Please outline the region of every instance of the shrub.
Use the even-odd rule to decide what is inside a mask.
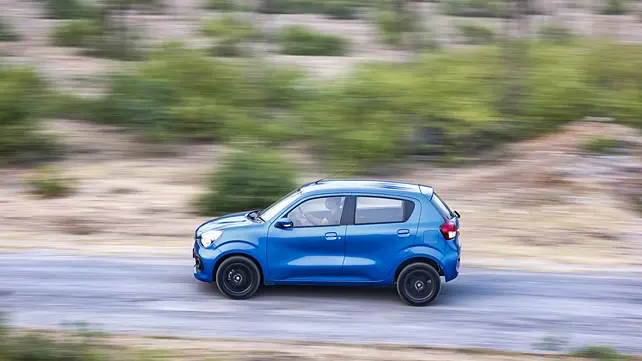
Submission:
[[[457,27],[462,36],[466,38],[468,43],[473,44],[488,44],[493,42],[495,38],[495,34],[493,30],[488,27],[482,25],[466,23],[467,24],[458,24]]]
[[[267,107],[289,107],[295,98],[291,89],[295,86],[296,81],[289,77],[271,79],[277,75],[266,76],[274,68],[262,66],[253,70],[207,57],[199,51],[188,49],[179,44],[169,44],[150,53],[149,60],[128,71],[113,76],[109,83],[107,95],[98,100],[93,120],[105,123],[125,125],[134,129],[146,139],[159,141],[182,140],[224,140],[244,134],[260,135],[264,123],[252,119],[265,119]],[[279,103],[270,105],[270,99],[279,94],[287,94],[288,99],[277,98]]]
[[[576,352],[575,355],[579,357],[604,361],[616,361],[622,359],[621,355],[614,349],[610,347],[606,346],[588,346]]]
[[[332,18],[339,19],[353,19],[357,18],[357,7],[362,3],[354,0],[326,0],[322,1],[316,0],[273,0],[269,1],[262,1],[257,11],[261,13],[274,14],[292,14],[301,13],[299,14],[309,13],[324,14]]]
[[[258,36],[259,34],[257,30],[253,28],[252,23],[239,16],[229,15],[225,15],[220,17],[212,18],[204,20],[201,24],[201,32],[207,36],[232,37],[246,40]]]
[[[68,19],[91,18],[98,16],[98,9],[88,3],[87,0],[43,0],[46,10],[47,17],[55,19]]]
[[[215,169],[209,176],[207,180],[208,192],[201,197],[198,203],[199,214],[213,216],[224,213],[264,208],[291,191],[296,185],[295,181],[296,175],[293,167],[276,152],[264,149],[254,151],[235,152],[228,156],[220,169]]]
[[[620,142],[618,140],[610,138],[597,137],[591,139],[583,144],[583,150],[589,153],[602,154],[610,154],[615,153],[618,149],[622,147]]]
[[[165,10],[166,6],[164,0],[128,0],[130,1],[132,5],[137,5],[141,7],[142,7],[152,13],[161,13]]]
[[[505,11],[502,5],[502,2],[495,0],[448,0],[445,3],[445,12],[447,15],[464,17],[488,17],[492,18],[505,16]]]
[[[2,19],[0,17],[0,42],[11,41],[16,41],[20,40],[20,36],[13,30],[11,26]]]
[[[325,14],[331,18],[345,20],[357,19],[358,17],[357,7],[352,3],[347,1],[341,0],[327,0],[323,2],[323,7],[321,13]]]
[[[88,47],[92,46],[101,34],[100,26],[94,20],[82,19],[74,19],[67,23],[60,25],[56,28],[53,36],[54,40],[54,45],[58,46],[77,47]]]
[[[214,36],[218,38],[215,45],[211,49],[210,54],[214,56],[223,57],[235,57],[245,55],[241,47],[243,42],[259,36],[259,32],[252,26],[250,22],[239,16],[226,15],[226,16],[204,20],[201,25],[201,32],[205,35],[210,36]]]
[[[406,24],[403,18],[394,11],[379,11],[376,16],[376,21],[382,40],[386,44],[396,46],[401,45]]]
[[[31,193],[46,198],[62,197],[70,195],[73,189],[73,180],[65,176],[60,168],[53,166],[44,166],[39,168],[31,174],[26,179],[30,194]]]
[[[204,0],[204,7],[208,9],[224,11],[232,11],[237,9],[238,5],[236,0]]]
[[[374,22],[378,29],[381,39],[385,44],[393,46],[399,46],[403,44],[405,34],[409,32],[420,30],[419,26],[419,17],[417,13],[410,11],[401,12],[388,6],[379,9],[375,14]]]
[[[571,30],[567,27],[560,25],[548,25],[540,28],[538,32],[539,39],[545,42],[556,44],[565,44],[570,43],[573,39],[573,34]]]
[[[289,55],[314,56],[342,56],[347,53],[348,43],[343,37],[333,35],[316,33],[307,29],[303,26],[294,25],[296,26],[289,26],[283,29],[280,36],[280,41],[282,48],[281,53]]]
[[[601,9],[600,13],[604,15],[622,15],[630,12],[630,4],[625,0],[608,0],[608,1],[604,8]]]
[[[0,64],[0,163],[9,163],[41,160],[54,158],[58,153],[57,143],[50,137],[44,135],[39,132],[40,128],[36,118],[41,111],[46,89],[44,83],[32,69],[21,67],[11,67]]]
[[[84,120],[91,119],[94,110],[97,104],[96,100],[89,98],[85,98],[71,93],[59,92],[51,92],[42,103],[42,116],[57,118]]]

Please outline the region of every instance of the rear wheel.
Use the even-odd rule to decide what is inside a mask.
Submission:
[[[246,299],[252,297],[257,291],[261,282],[260,272],[256,264],[251,260],[242,256],[233,256],[223,261],[216,272],[216,284],[220,292],[229,298],[236,299]]]
[[[431,266],[427,264],[418,262],[419,263],[413,263],[405,267],[400,273],[396,285],[399,296],[408,304],[414,306],[424,306],[429,304],[437,298],[441,290],[441,280],[437,271]]]

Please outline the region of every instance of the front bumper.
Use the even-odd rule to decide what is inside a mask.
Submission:
[[[216,250],[206,249],[199,246],[198,242],[195,242],[192,252],[192,257],[194,261],[193,272],[195,278],[200,281],[210,283],[214,281],[214,267],[221,251]]]

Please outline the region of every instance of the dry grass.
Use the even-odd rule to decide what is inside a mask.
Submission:
[[[208,359],[214,360],[265,361],[303,360],[316,361],[421,361],[425,360],[444,361],[543,361],[547,360],[568,361],[578,361],[587,359],[574,356],[509,352],[480,349],[464,349],[404,346],[379,344],[360,344],[317,342],[244,341],[219,339],[186,339],[167,336],[150,336],[146,337],[110,334],[92,336],[92,345],[108,347],[117,355],[126,352],[139,352],[146,350],[142,355],[156,355],[160,358],[186,361]],[[53,336],[68,336],[58,332],[47,332]],[[630,356],[631,361],[640,361],[640,357]]]
[[[551,136],[515,145],[499,156],[500,163],[456,169],[441,169],[420,162],[395,178],[433,185],[462,214],[464,262],[479,262],[490,265],[506,265],[505,259],[528,261],[528,267],[550,268],[551,263],[590,266],[642,266],[642,221],[627,202],[642,186],[641,154],[611,158],[589,157],[578,152],[581,143],[596,134],[610,133],[614,136],[641,138],[630,129],[613,125],[581,124]],[[59,163],[79,184],[68,198],[40,200],[28,196],[21,181],[25,172],[11,169],[0,170],[0,238],[4,248],[33,248],[105,253],[127,253],[143,247],[157,253],[184,255],[191,245],[194,226],[205,220],[191,214],[190,202],[200,191],[205,171],[228,151],[225,147],[215,146],[153,148],[136,143],[131,136],[110,127],[60,120],[49,123],[50,131],[63,136],[73,156]],[[57,22],[41,18],[42,10],[36,1],[0,0],[0,10],[23,37],[21,42],[2,45],[1,53],[11,62],[35,64],[59,86],[85,92],[95,91],[101,82],[91,81],[78,82],[78,78],[91,79],[122,65],[116,62],[80,56],[67,49],[48,46],[49,37]],[[285,25],[304,24],[317,31],[347,36],[355,46],[352,57],[337,59],[322,57],[296,57],[273,54],[267,57],[277,62],[302,65],[321,77],[338,74],[362,61],[376,59],[403,60],[408,54],[388,49],[378,42],[375,28],[364,20],[350,21],[331,20],[315,15],[252,15],[255,25],[271,32]],[[199,0],[172,0],[166,15],[136,15],[129,18],[145,28],[150,41],[185,40],[196,47],[206,44],[198,34],[199,20],[216,14],[198,9]],[[589,9],[567,4],[569,8],[558,8],[556,17],[538,16],[531,18],[533,32],[542,24],[561,19],[575,31],[594,35],[618,33],[625,40],[642,41],[642,30],[635,15],[606,17],[589,15]],[[449,16],[427,16],[440,41],[456,41],[455,20]],[[290,152],[306,171],[305,181],[318,178],[313,159],[296,149]],[[434,13],[435,2],[417,4],[426,14]],[[502,27],[500,20],[479,20],[493,29]],[[539,6],[552,9],[552,2],[545,0]]]
[[[425,164],[414,164],[412,170],[392,178],[432,185],[462,216],[462,237],[465,264],[477,263],[490,266],[519,267],[505,260],[520,261],[527,268],[550,268],[551,264],[596,267],[642,266],[642,223],[621,193],[622,187],[640,184],[642,160],[639,154],[606,159],[582,154],[577,150],[585,139],[593,134],[608,134],[631,137],[633,130],[610,124],[579,124],[571,126],[564,132],[533,141],[513,145],[504,152],[501,163],[454,169],[444,169]],[[0,171],[0,237],[4,248],[34,248],[96,253],[126,253],[139,251],[141,247],[152,253],[183,255],[191,246],[193,228],[206,219],[192,215],[191,201],[202,191],[202,181],[207,171],[228,149],[221,146],[177,147],[167,156],[153,155],[130,136],[108,127],[69,121],[59,121],[50,123],[50,130],[64,136],[73,154],[59,164],[79,182],[74,194],[64,198],[44,200],[28,196],[21,181],[24,171],[7,169]],[[312,159],[299,149],[288,149],[289,154],[303,168],[301,182],[319,178]]]

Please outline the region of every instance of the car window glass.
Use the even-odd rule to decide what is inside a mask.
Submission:
[[[369,224],[382,223],[405,222],[410,216],[415,203],[408,201],[396,199],[373,197],[357,197],[355,217],[355,224]]]
[[[343,208],[345,201],[345,197],[323,197],[321,198],[315,198],[302,203],[289,212],[288,216],[293,222],[295,227],[327,226],[334,225],[340,225]]]
[[[437,194],[438,193],[434,193],[431,201],[432,203],[444,219],[451,219],[452,217],[452,212],[448,206]]]
[[[287,195],[283,197],[261,212],[260,215],[264,220],[269,221],[293,202],[296,198],[300,196],[300,192],[298,190],[294,190]]]

